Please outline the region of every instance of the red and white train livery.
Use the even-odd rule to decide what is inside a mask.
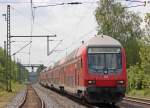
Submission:
[[[48,68],[44,70],[40,74],[40,83],[46,86],[54,87],[58,89],[63,92],[67,92],[77,96],[82,99],[84,99],[89,102],[92,103],[115,103],[121,100],[125,95],[126,88],[127,84],[126,61],[125,51],[121,44],[116,40],[111,37],[103,35],[100,35],[93,37],[87,42],[83,44],[78,48],[76,49],[66,57],[55,64],[53,68]]]

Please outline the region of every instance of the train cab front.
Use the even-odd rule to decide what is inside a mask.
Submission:
[[[116,86],[111,87],[113,86],[99,86],[95,84],[94,86],[94,84],[92,85],[87,86],[85,92],[84,91],[84,96],[87,102],[88,101],[90,103],[96,104],[99,103],[115,103],[121,101],[125,95],[126,87],[124,86],[122,86],[122,84],[119,84]],[[91,81],[92,80],[88,81],[91,82]],[[122,83],[122,81],[120,82]],[[93,81],[94,83],[94,80]]]
[[[107,47],[105,48],[96,47],[92,48],[88,48],[88,53],[87,57],[88,59],[87,63],[88,67],[87,76],[85,81],[86,89],[84,93],[84,96],[88,102],[93,103],[115,103],[122,100],[122,99],[125,95],[126,87],[126,75],[125,59],[125,55],[123,50],[119,47]]]

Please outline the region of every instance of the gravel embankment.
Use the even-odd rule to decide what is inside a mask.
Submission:
[[[26,94],[26,89],[23,90],[16,94],[16,95],[11,101],[11,102],[6,105],[5,108],[18,108],[19,106],[23,101]]]
[[[85,106],[81,105],[80,104],[75,102],[71,100],[66,97],[62,96],[61,95],[54,92],[48,89],[42,87],[38,84],[37,84],[33,86],[35,89],[37,93],[40,97],[45,103],[45,107],[46,106],[45,108],[87,108]]]

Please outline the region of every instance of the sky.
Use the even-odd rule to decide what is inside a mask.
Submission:
[[[30,0],[5,0],[5,2],[24,2],[22,3],[8,3],[9,4],[11,5],[11,35],[31,35],[31,24],[33,24],[33,30],[32,35],[52,35],[56,34],[58,36],[55,38],[49,38],[56,41],[50,41],[50,50],[52,50],[60,41],[58,40],[62,40],[56,50],[58,50],[58,51],[51,54],[52,55],[47,56],[47,42],[46,38],[12,38],[12,41],[16,41],[17,42],[12,42],[12,54],[19,50],[21,48],[25,45],[32,41],[32,44],[25,48],[19,53],[16,54],[15,59],[21,61],[22,64],[28,64],[29,62],[29,50],[31,47],[30,63],[33,64],[43,64],[47,66],[51,65],[52,64],[68,54],[76,47],[81,45],[81,41],[83,40],[85,41],[91,37],[97,34],[97,28],[98,26],[95,19],[95,10],[98,6],[96,2],[99,0],[33,0],[33,5],[34,7],[44,5],[59,3],[65,3],[73,1],[79,1],[84,3],[85,4],[75,5],[62,5],[56,6],[44,7],[33,9],[34,17],[34,24],[32,21]],[[4,44],[3,44],[6,39],[6,23],[5,18],[1,15],[6,13],[6,8],[7,3],[3,3],[0,3],[0,45],[2,48]],[[144,7],[138,7],[129,9],[129,10],[137,12],[143,17],[145,13],[150,12],[150,6],[149,4]],[[124,2],[124,0],[118,0],[120,3],[120,1],[128,6],[137,5],[139,4],[137,3]],[[0,2],[4,2],[4,0],[0,0]]]

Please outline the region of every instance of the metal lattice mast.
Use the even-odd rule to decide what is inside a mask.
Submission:
[[[6,91],[8,91],[8,79],[7,74],[8,76],[7,71],[8,73],[7,69],[8,71],[7,66],[7,59],[6,61],[7,57],[6,59],[7,55],[6,57],[7,52],[6,49],[7,51],[6,46],[7,48],[6,44],[7,44],[5,40],[4,43],[4,53],[5,65],[5,81],[6,87]]]
[[[9,75],[9,84],[8,91],[11,92],[12,91],[11,88],[11,41],[10,28],[10,5],[7,5],[7,73],[10,73],[6,75],[8,75],[7,78]]]

